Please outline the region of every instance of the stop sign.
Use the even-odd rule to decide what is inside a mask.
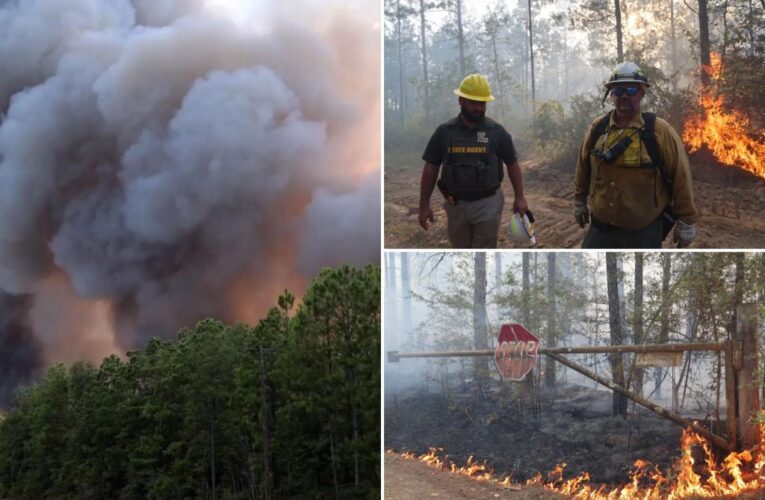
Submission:
[[[494,357],[495,363],[503,379],[516,381],[520,381],[535,367],[538,356],[539,339],[520,324],[506,324],[501,326]]]

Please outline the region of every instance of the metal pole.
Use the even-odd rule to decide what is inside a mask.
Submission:
[[[545,353],[550,357],[570,368],[581,373],[586,376],[595,380],[610,389],[626,396],[659,415],[685,427],[691,427],[694,431],[703,436],[719,447],[732,451],[732,449],[727,440],[709,431],[696,423],[683,418],[648,400],[641,397],[588,369],[554,353]]]
[[[725,344],[721,342],[717,343],[706,343],[666,344],[653,344],[606,346],[567,347],[539,348],[539,354],[569,354],[592,353],[623,353],[632,352],[637,353],[660,352],[712,351],[722,351]],[[467,350],[465,351],[442,351],[420,352],[410,352],[388,351],[388,362],[397,362],[402,358],[460,357],[494,356],[496,350]]]

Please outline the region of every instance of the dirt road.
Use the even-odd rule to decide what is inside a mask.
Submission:
[[[696,241],[691,248],[765,248],[765,180],[751,177],[743,181],[737,174],[735,182],[731,182],[727,167],[715,167],[715,169],[703,168],[704,175],[694,176],[694,185],[696,205],[701,214]],[[421,166],[412,165],[386,165],[384,189],[384,240],[386,248],[449,248],[446,232],[445,216],[439,192],[435,192],[431,203],[435,216],[435,224],[426,232],[418,224],[419,179]],[[573,222],[573,172],[562,172],[525,161],[522,165],[527,201],[536,218],[537,242],[535,248],[579,248],[586,232]],[[512,188],[506,179],[503,183],[506,202],[502,220],[509,221],[512,209]],[[514,243],[506,236],[504,221],[498,241],[499,248],[532,248]],[[672,248],[670,235],[665,242],[665,248]]]
[[[447,472],[436,469],[416,460],[407,460],[396,454],[388,452],[385,456],[385,480],[384,491],[386,500],[404,500],[430,498],[439,498],[450,499],[505,498],[522,500],[531,499],[562,499],[567,497],[549,492],[538,486],[522,486],[520,490],[514,490],[485,482],[481,482]]]

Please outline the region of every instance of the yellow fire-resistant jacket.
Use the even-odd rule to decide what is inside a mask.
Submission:
[[[657,117],[655,123],[655,134],[659,150],[666,166],[667,174],[672,181],[672,193],[668,192],[659,170],[651,165],[651,160],[638,131],[645,124],[642,116],[639,112],[626,128],[620,129],[615,126],[613,112],[605,133],[595,141],[593,150],[606,150],[626,135],[631,136],[632,142],[625,152],[609,164],[587,150],[594,126],[604,115],[593,121],[587,132],[577,161],[575,177],[575,199],[587,202],[589,196],[589,206],[592,214],[597,220],[623,228],[634,230],[642,229],[658,217],[672,200],[674,213],[686,223],[694,223],[698,217],[693,198],[693,189],[689,161],[681,140],[676,131],[664,120]],[[591,162],[591,175],[587,176],[586,161],[588,154]]]

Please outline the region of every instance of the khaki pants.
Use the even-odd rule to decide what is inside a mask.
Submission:
[[[447,232],[450,243],[453,248],[496,248],[501,217],[504,201],[504,197],[501,187],[494,195],[474,201],[468,201],[460,200],[455,206],[445,201],[444,206],[447,218]]]

